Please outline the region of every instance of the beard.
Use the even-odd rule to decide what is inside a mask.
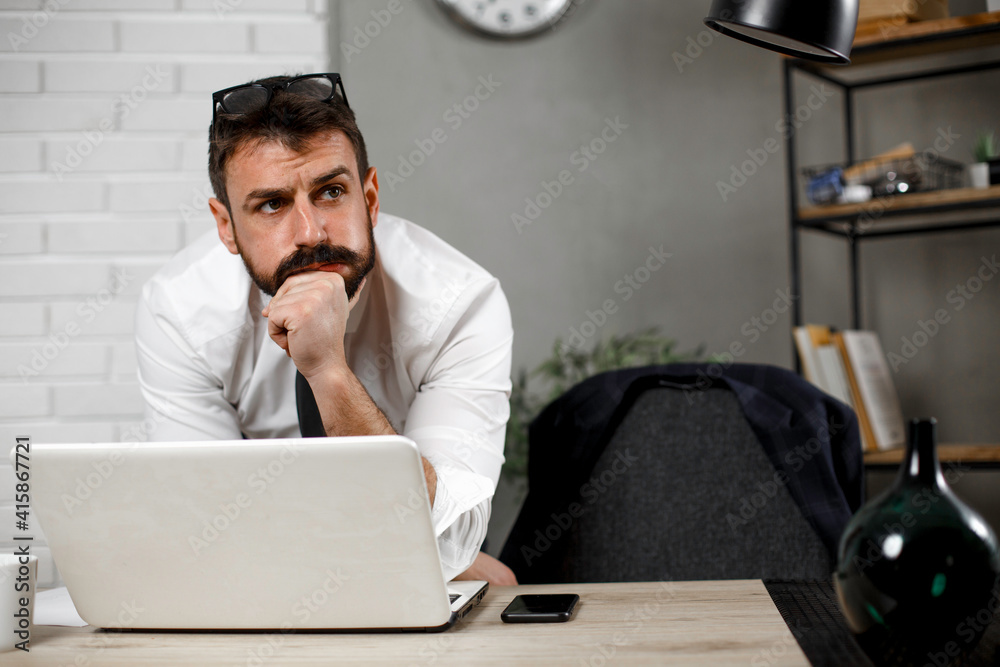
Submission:
[[[313,247],[298,249],[283,259],[273,274],[268,275],[258,270],[240,246],[234,227],[233,231],[234,241],[247,271],[258,288],[272,297],[291,274],[312,265],[321,264],[339,263],[349,267],[349,272],[344,276],[346,297],[349,301],[354,298],[362,281],[375,266],[376,253],[371,216],[366,210],[368,219],[368,249],[363,252],[358,252],[344,246],[335,246],[323,243]]]

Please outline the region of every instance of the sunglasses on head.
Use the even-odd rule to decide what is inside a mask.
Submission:
[[[212,96],[213,104],[213,126],[218,113],[241,115],[254,112],[266,107],[277,90],[316,99],[322,101],[330,101],[338,92],[345,105],[349,107],[341,78],[338,73],[316,73],[294,77],[279,83],[247,83],[215,92]]]

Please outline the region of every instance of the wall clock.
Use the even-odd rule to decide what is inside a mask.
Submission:
[[[584,0],[436,0],[451,18],[464,27],[478,34],[499,39],[519,39],[536,35],[551,29],[568,16],[572,7]]]

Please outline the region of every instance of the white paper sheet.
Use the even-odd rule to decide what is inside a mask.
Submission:
[[[34,602],[33,619],[34,625],[77,627],[82,627],[88,625],[78,614],[65,586],[36,593]]]

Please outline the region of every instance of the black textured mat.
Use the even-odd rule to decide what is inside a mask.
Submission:
[[[874,667],[872,663],[854,640],[840,611],[832,584],[827,582],[764,581],[765,586],[774,603],[811,664],[815,667],[846,667],[853,666]]]
[[[837,666],[851,666],[874,667],[873,663],[857,644],[842,615],[832,583],[825,581],[818,582],[764,581],[765,587],[799,645],[812,665],[816,667]],[[997,614],[973,653],[963,662],[955,662],[951,666],[974,667],[1000,665],[1000,614]],[[934,658],[941,660],[943,656],[929,656],[925,664],[930,667],[938,664]],[[901,665],[914,664],[909,662],[895,662]]]

